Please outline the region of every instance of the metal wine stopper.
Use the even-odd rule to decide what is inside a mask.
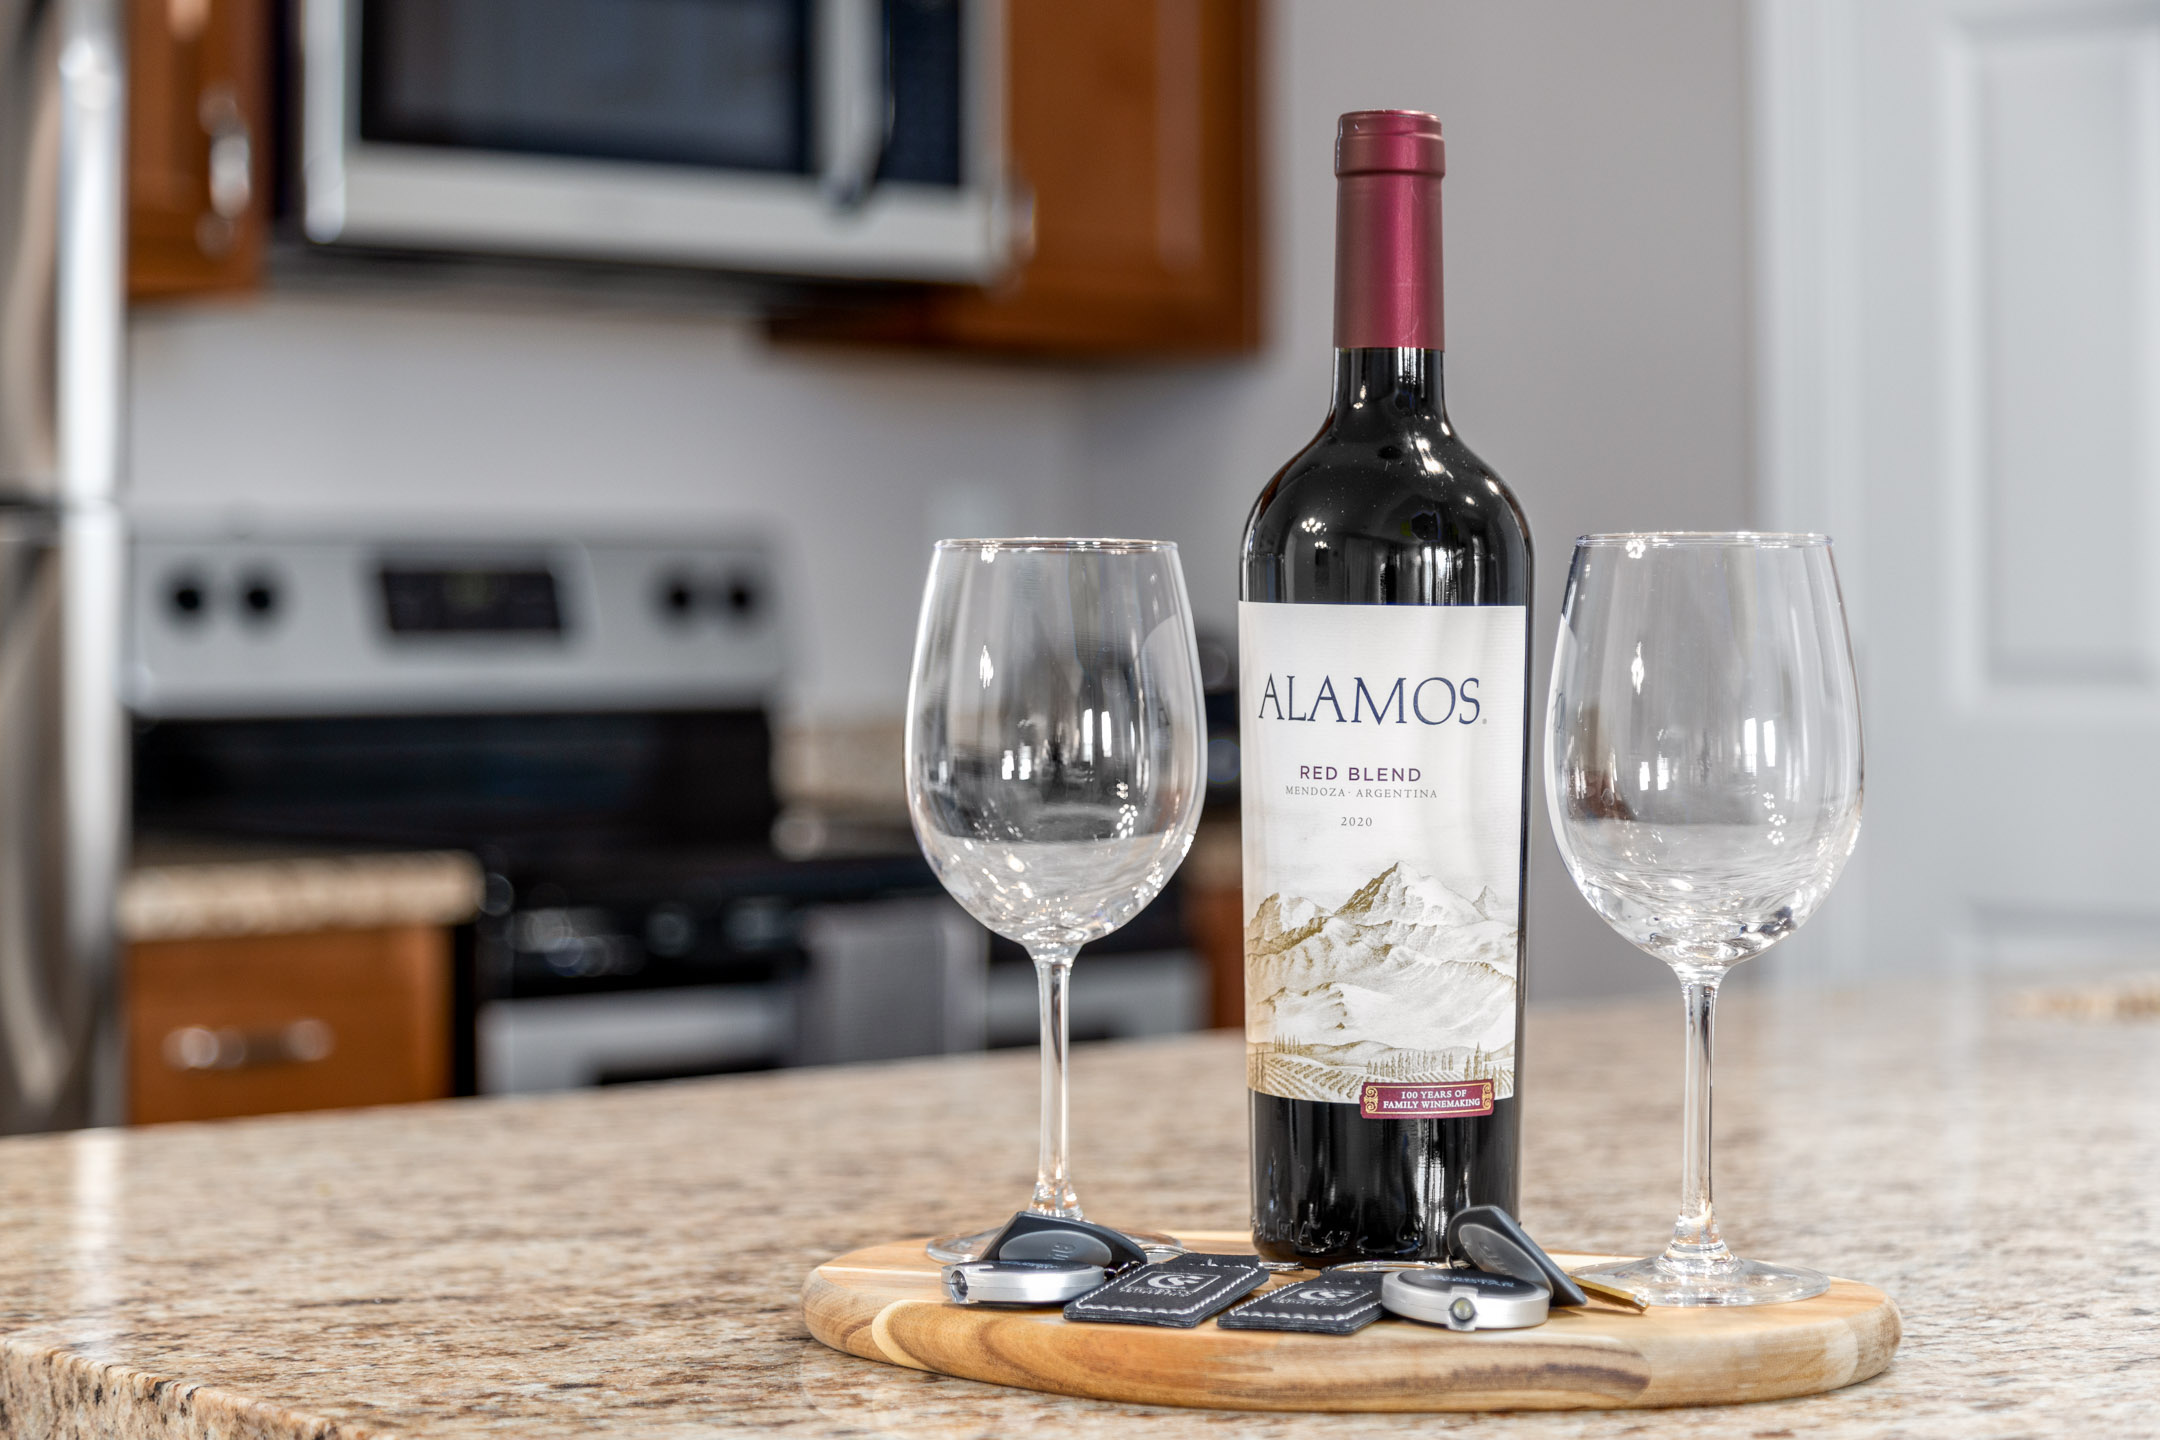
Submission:
[[[1381,1304],[1393,1314],[1459,1331],[1522,1328],[1543,1324],[1549,1315],[1550,1292],[1544,1286],[1478,1271],[1423,1269],[1390,1271],[1381,1284]]]
[[[1100,1265],[998,1261],[979,1261],[945,1266],[941,1273],[946,1296],[953,1302],[966,1305],[1058,1306],[1100,1287],[1107,1277]]]

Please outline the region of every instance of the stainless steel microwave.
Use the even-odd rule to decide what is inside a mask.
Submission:
[[[987,281],[1005,266],[1013,220],[1004,182],[1002,0],[303,0],[303,220],[309,239],[326,244],[563,256],[873,279]]]

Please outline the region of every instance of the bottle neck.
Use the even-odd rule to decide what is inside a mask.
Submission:
[[[1437,173],[1388,172],[1339,175],[1337,189],[1334,343],[1341,350],[1395,347],[1435,351],[1445,349],[1441,238],[1441,179]]]
[[[1330,425],[1338,429],[1371,425],[1386,429],[1428,425],[1443,428],[1446,422],[1443,377],[1444,354],[1441,350],[1400,347],[1339,348],[1335,353],[1335,376]]]

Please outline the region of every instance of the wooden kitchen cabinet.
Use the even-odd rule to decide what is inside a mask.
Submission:
[[[1191,945],[1201,960],[1207,976],[1207,1023],[1210,1028],[1244,1028],[1244,914],[1242,880],[1242,842],[1237,817],[1205,816],[1178,874],[1184,924]]]
[[[128,289],[131,300],[251,289],[258,281],[268,226],[269,0],[129,0]]]
[[[139,941],[128,947],[125,1001],[131,1122],[150,1123],[427,1100],[450,1095],[451,935],[441,926],[408,925],[299,934]]]
[[[1050,355],[1124,357],[1224,354],[1255,349],[1261,340],[1260,171],[1257,81],[1258,0],[1008,0],[1010,157],[1016,182],[1033,198],[1032,248],[1010,277],[989,291],[950,287],[909,292],[878,302],[855,296],[775,322],[776,335]]]
[[[1012,179],[1030,218],[1014,270],[991,289],[928,286],[835,290],[772,321],[776,336],[1061,357],[1143,358],[1231,354],[1256,348],[1262,335],[1257,69],[1259,0],[1007,0],[1008,148]],[[249,290],[260,282],[269,224],[273,0],[130,0],[129,296],[137,300]]]

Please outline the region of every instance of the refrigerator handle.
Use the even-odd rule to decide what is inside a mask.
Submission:
[[[121,400],[125,273],[124,135],[126,119],[120,0],[66,0],[60,49],[60,164],[56,267],[58,456],[62,505],[106,503],[116,498],[120,475],[123,423]]]

